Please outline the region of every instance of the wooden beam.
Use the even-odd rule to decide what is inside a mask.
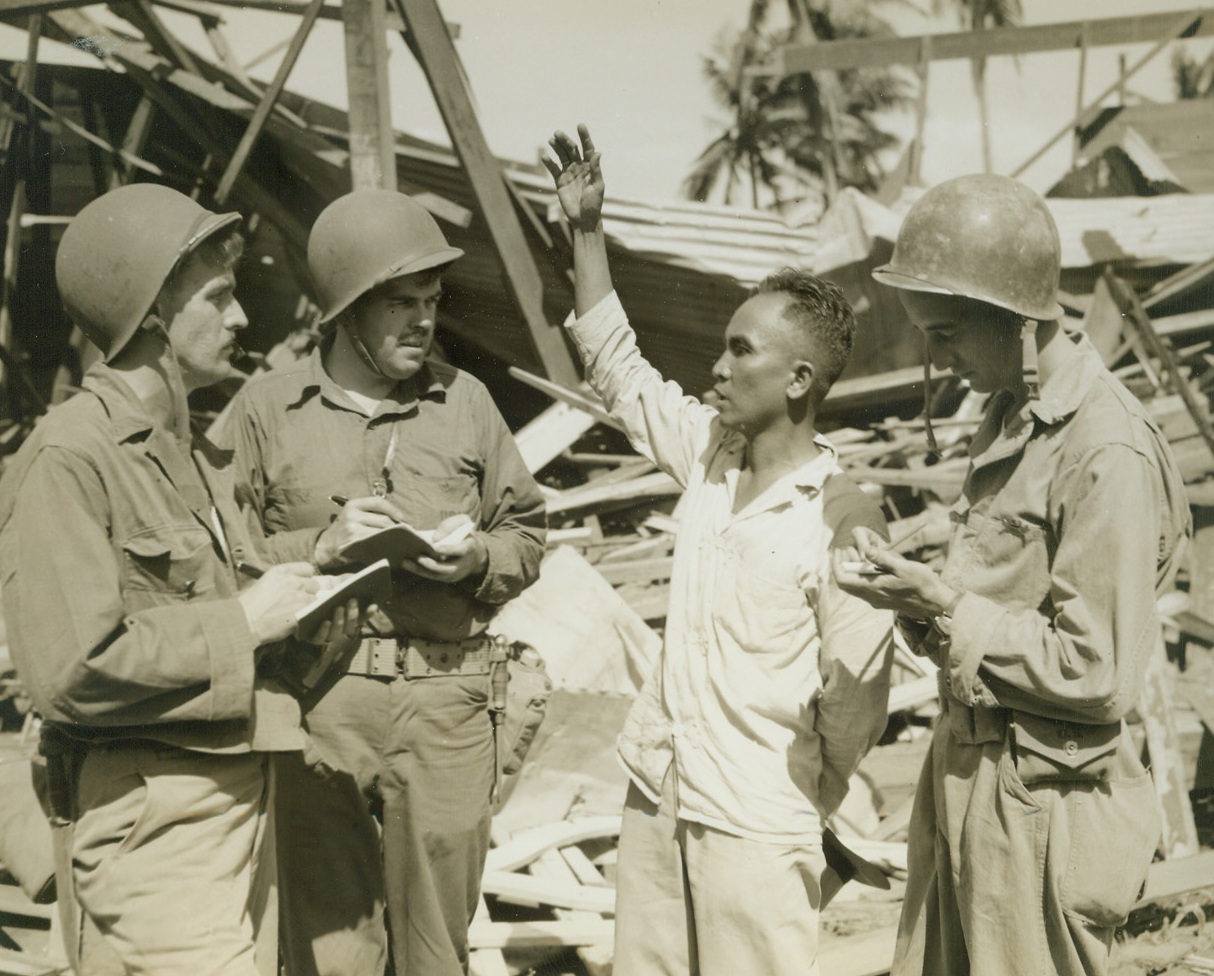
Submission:
[[[231,157],[215,193],[215,202],[220,205],[224,204],[271,112],[292,70],[318,16],[323,0],[311,0],[287,51],[261,101],[256,108],[247,128]]]
[[[1018,176],[1039,159],[1062,138],[1079,127],[1087,112],[1096,109],[1107,96],[1120,89],[1124,90],[1125,82],[1152,60],[1165,48],[1174,41],[1178,33],[1184,34],[1184,24],[1188,23],[1187,15],[1183,15],[1174,22],[1173,31],[1167,33],[1129,69],[1125,69],[1124,54],[1122,58],[1122,67],[1118,80],[1089,101],[1087,108],[1082,108],[1073,119],[1066,124],[1014,170],[1010,175],[1014,177]],[[1118,101],[1124,105],[1124,94]]]
[[[212,4],[217,6],[259,10],[290,15],[304,14],[308,7],[308,0],[208,0]],[[319,19],[338,21],[342,17],[340,4],[324,4],[318,15]],[[386,29],[393,31],[400,31],[404,29],[403,21],[395,10],[389,10],[386,16]],[[458,25],[449,25],[454,35],[458,37]],[[9,2],[24,2],[24,0],[0,0],[0,3]],[[53,2],[53,0],[42,0],[42,2]],[[172,1],[165,4],[172,7]]]
[[[426,76],[457,153],[465,169],[489,229],[505,273],[505,279],[527,327],[540,360],[550,379],[573,387],[578,381],[578,374],[559,327],[549,322],[543,309],[543,284],[507,189],[501,167],[492,154],[477,119],[456,50],[435,0],[394,0],[410,32],[406,41],[414,50]]]
[[[623,430],[622,426],[611,417],[602,403],[586,384],[576,380],[573,385],[579,389],[571,389],[560,384],[512,366],[508,373],[514,378],[547,394],[555,400],[566,403],[591,415],[598,422],[618,430]]]
[[[145,91],[136,107],[124,137],[121,152],[133,157],[138,157],[144,150],[155,106],[152,100]],[[131,165],[121,168],[115,167],[111,174],[110,189],[113,189],[130,181],[131,173]],[[128,159],[125,154],[122,159]]]
[[[1214,876],[1214,850],[1206,850],[1192,856],[1156,862],[1151,865],[1144,894],[1136,908],[1157,901],[1178,896],[1197,889],[1209,887]]]
[[[922,60],[972,59],[1001,55],[1018,55],[1036,52],[1155,42],[1164,36],[1190,38],[1214,35],[1214,8],[1198,8],[1186,14],[1182,11],[1040,25],[906,37],[828,41],[807,45],[787,45],[777,51],[774,69],[781,76],[829,69],[844,69],[918,63]],[[1188,18],[1180,28],[1176,27],[1178,16]]]
[[[490,922],[474,921],[469,931],[469,944],[471,949],[490,948],[516,949],[546,947],[592,946],[611,942],[614,935],[614,921],[600,916],[596,919],[561,920],[553,921]]]
[[[1101,280],[1107,285],[1110,295],[1149,353],[1159,359],[1163,367],[1170,375],[1178,393],[1194,421],[1199,433],[1214,455],[1214,428],[1190,386],[1187,377],[1181,372],[1174,353],[1166,340],[1160,337],[1154,328],[1137,295],[1132,288],[1114,274],[1111,267],[1106,267]]]
[[[394,146],[395,141],[391,118],[387,60],[388,56],[385,12],[385,0],[344,0],[342,5],[349,112],[349,164],[353,189],[397,189],[397,178]]]
[[[127,20],[139,29],[154,51],[176,66],[196,74],[201,74],[198,63],[190,52],[162,22],[148,0],[131,0],[128,2],[111,4],[112,11]]]
[[[12,22],[17,21],[22,21],[30,15],[50,12],[57,10],[88,6],[97,0],[0,0],[0,20]]]

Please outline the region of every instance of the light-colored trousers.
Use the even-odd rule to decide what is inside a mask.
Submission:
[[[87,921],[80,950],[82,976],[127,972],[139,976],[273,976],[278,972],[271,789],[265,754],[214,755],[144,741],[90,747],[81,767],[77,790],[78,813],[71,839],[75,895]]]
[[[630,786],[623,815],[618,856],[614,976],[759,976],[816,976],[821,875],[826,865],[820,845],[787,845],[759,842],[676,818],[674,767],[666,776],[661,805],[654,805],[634,784]]]
[[[1107,781],[1045,781],[1026,786],[1018,772],[1004,710],[972,709],[950,701],[935,731],[918,788],[909,831],[909,873],[892,976],[1105,976],[1113,933],[1138,898],[1160,831],[1159,801],[1150,778],[1133,755],[1127,757],[1126,774]]]

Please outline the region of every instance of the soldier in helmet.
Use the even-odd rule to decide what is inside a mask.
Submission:
[[[889,551],[870,535],[858,533],[857,550],[885,572],[861,578],[841,554],[835,570],[841,586],[878,606],[896,610],[908,641],[940,666],[942,714],[931,744],[910,824],[909,878],[893,972],[902,976],[1074,976],[1106,973],[1111,939],[1139,896],[1161,832],[1158,797],[1123,720],[1138,702],[1148,661],[1163,651],[1156,596],[1173,576],[1189,523],[1182,483],[1166,442],[1139,402],[1112,376],[1086,338],[1064,332],[1056,299],[1060,265],[1059,235],[1043,200],[1012,179],[989,175],[955,178],[928,191],[907,213],[890,263],[873,274],[899,292],[911,321],[925,336],[930,360],[989,396],[985,417],[970,446],[971,463],[961,498],[953,508],[950,547],[941,574]]]
[[[77,972],[269,976],[277,972],[274,917],[266,913],[274,873],[273,848],[263,846],[271,800],[265,752],[299,749],[302,741],[295,702],[260,676],[264,647],[285,637],[318,588],[312,567],[303,562],[274,567],[242,590],[239,564],[256,563],[220,452],[191,426],[186,395],[226,377],[246,319],[234,295],[233,267],[241,252],[237,214],[215,214],[168,187],[140,183],[115,190],[90,203],[68,225],[58,250],[55,275],[66,310],[105,358],[85,376],[82,392],[50,411],[16,455],[0,487],[0,566],[6,622],[14,663],[41,716],[56,818],[73,822],[69,876],[59,876],[61,903],[77,898],[87,920]],[[345,623],[356,637],[358,612],[352,608]]]
[[[425,531],[471,521],[472,532],[394,570],[392,600],[368,620],[362,646],[342,679],[303,717],[312,747],[304,758],[284,757],[278,823],[285,960],[290,974],[382,974],[390,945],[397,973],[456,976],[468,968],[467,928],[476,907],[489,836],[495,748],[488,707],[490,646],[485,630],[499,607],[536,579],[545,541],[544,502],[487,390],[474,377],[430,357],[444,269],[461,256],[420,203],[392,190],[357,190],[334,201],[318,216],[308,240],[308,263],[329,332],[310,358],[250,383],[234,400],[223,435],[235,449],[242,499],[261,519],[269,546],[287,556],[302,538],[321,567],[346,565],[345,546],[400,521]]]

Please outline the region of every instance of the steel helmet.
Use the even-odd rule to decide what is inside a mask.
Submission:
[[[173,269],[207,237],[242,220],[239,213],[214,214],[177,190],[158,184],[142,183],[123,186],[100,196],[83,208],[65,229],[56,254],[55,275],[61,299],[69,316],[109,361],[126,345],[152,310],[156,298]]]
[[[1055,221],[1040,196],[1019,182],[1003,175],[965,175],[940,184],[927,191],[910,209],[901,226],[890,262],[872,272],[875,279],[896,288],[968,297],[1007,309],[1034,321],[1055,321],[1064,314],[1057,300],[1060,275],[1061,246]]]
[[[385,189],[360,189],[339,197],[324,209],[314,223],[307,243],[307,261],[322,310],[321,323],[330,321],[364,293],[391,279],[447,264],[462,256],[464,252],[449,245],[435,220],[423,206],[405,194]]]

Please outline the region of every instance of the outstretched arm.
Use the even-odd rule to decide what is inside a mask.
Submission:
[[[601,217],[604,194],[604,184],[600,164],[601,154],[596,151],[587,127],[579,123],[580,148],[565,132],[557,131],[549,141],[560,163],[544,156],[543,162],[553,176],[562,208],[569,222],[573,235],[575,282],[575,313],[580,318],[613,291]]]

